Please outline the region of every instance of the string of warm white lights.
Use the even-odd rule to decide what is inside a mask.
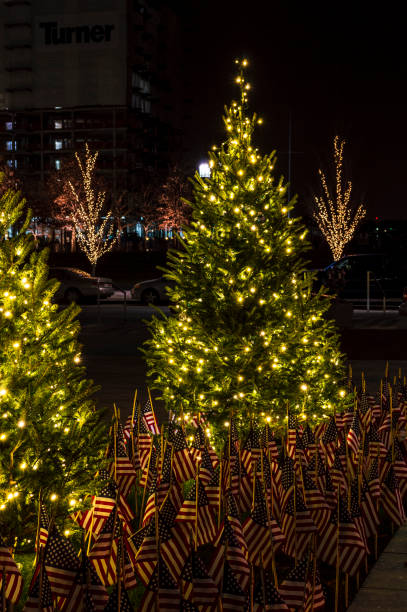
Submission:
[[[363,204],[353,207],[351,196],[352,190],[352,181],[345,182],[343,176],[343,152],[345,141],[335,135],[334,142],[335,189],[333,195],[329,189],[326,176],[320,168],[319,173],[323,194],[314,198],[316,207],[314,213],[314,217],[331,250],[334,260],[338,260],[342,257],[345,247],[351,240],[357,227],[366,214]]]
[[[93,275],[95,273],[96,265],[100,257],[111,250],[118,238],[118,231],[112,239],[113,229],[113,223],[110,210],[102,216],[105,207],[106,193],[102,191],[95,192],[93,187],[95,167],[99,152],[91,153],[88,144],[85,144],[85,158],[84,163],[76,151],[75,155],[82,177],[83,182],[84,198],[80,194],[69,180],[69,185],[75,201],[72,214],[79,245],[91,263]]]

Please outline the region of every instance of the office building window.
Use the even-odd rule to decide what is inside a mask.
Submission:
[[[57,119],[59,120],[54,120],[54,129],[62,129],[63,127],[63,123],[61,119]]]
[[[7,165],[11,168],[16,168],[17,166],[17,160],[7,160]]]
[[[61,160],[59,159],[55,159],[55,168],[56,170],[60,170],[61,168]]]
[[[8,130],[12,130],[13,128],[13,122],[6,122],[5,125],[5,129]]]
[[[55,150],[61,150],[63,146],[63,141],[61,140],[55,140]]]
[[[6,141],[6,150],[8,151],[12,151],[13,149],[13,142],[11,139],[10,141]]]

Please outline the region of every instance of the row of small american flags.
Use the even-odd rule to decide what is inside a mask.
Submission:
[[[43,503],[40,508],[36,548],[37,561],[24,610],[102,611],[118,610],[206,612],[316,610],[329,609],[338,591],[338,577],[348,576],[359,583],[359,574],[366,570],[368,556],[377,556],[378,538],[383,522],[399,526],[405,521],[404,502],[407,491],[407,445],[405,439],[407,419],[407,392],[400,379],[393,388],[385,377],[377,396],[368,395],[364,388],[354,394],[354,400],[347,411],[332,415],[325,423],[312,427],[289,412],[285,437],[276,439],[267,421],[263,427],[253,421],[247,435],[241,440],[238,424],[231,414],[226,443],[218,454],[210,443],[202,418],[172,420],[159,428],[151,401],[131,415],[123,426],[116,411],[107,451],[107,468],[97,475],[101,488],[88,509],[70,515],[73,525],[82,532],[82,549],[78,552],[70,539],[61,534]],[[0,539],[0,574],[2,601],[18,602],[23,582],[10,549]],[[336,577],[336,594],[322,580],[330,566]]]

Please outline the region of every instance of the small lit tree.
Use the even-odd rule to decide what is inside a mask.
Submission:
[[[69,180],[69,184],[73,199],[72,214],[79,246],[87,257],[92,267],[92,274],[95,275],[97,262],[103,255],[111,250],[118,238],[118,232],[113,233],[112,210],[105,211],[106,192],[95,189],[94,183],[95,175],[95,167],[99,152],[91,153],[88,145],[86,143],[84,160],[78,153],[74,153],[79,168],[83,185],[83,196],[73,183]]]
[[[343,151],[346,140],[341,140],[337,134],[334,139],[334,155],[335,185],[334,189],[329,189],[326,174],[319,168],[319,173],[322,189],[322,195],[314,197],[315,205],[314,217],[331,250],[334,260],[338,260],[342,257],[345,247],[351,240],[359,223],[364,217],[366,213],[363,204],[354,205],[352,199],[352,182],[343,178]]]

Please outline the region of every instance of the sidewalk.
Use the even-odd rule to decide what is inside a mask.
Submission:
[[[369,612],[373,611],[392,612],[406,612],[407,608],[407,524],[399,529],[383,552],[363,583],[361,588],[347,612]]]

